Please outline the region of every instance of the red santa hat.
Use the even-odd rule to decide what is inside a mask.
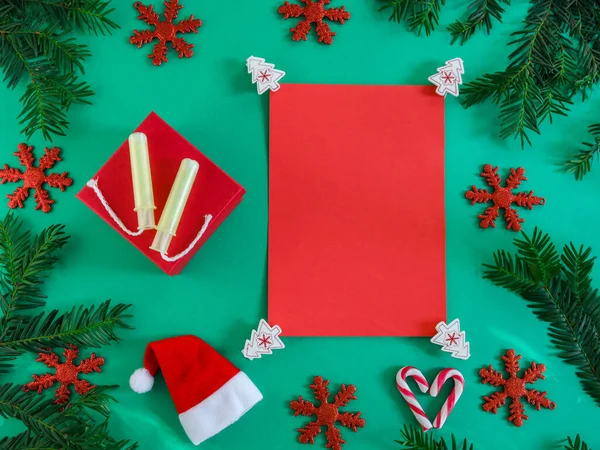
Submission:
[[[147,346],[144,357],[144,367],[136,370],[130,378],[130,387],[139,394],[151,391],[156,373],[161,370],[174,403],[184,430],[192,442],[197,445],[215,435],[236,421],[264,397],[248,377],[206,343],[195,336],[188,335],[152,342]]]

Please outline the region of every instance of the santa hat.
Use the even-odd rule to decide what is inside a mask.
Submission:
[[[174,403],[184,430],[192,442],[197,445],[215,435],[236,421],[264,397],[248,377],[206,343],[195,336],[187,335],[150,343],[146,349],[144,357],[144,367],[136,370],[130,378],[130,387],[139,394],[151,391],[156,373],[161,370]]]

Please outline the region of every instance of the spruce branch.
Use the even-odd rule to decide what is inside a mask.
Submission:
[[[103,420],[100,424],[96,423],[91,412],[95,411],[107,417],[109,413],[109,402],[115,400],[105,392],[112,387],[104,386],[97,387],[73,401],[68,408],[63,408],[32,392],[24,392],[19,385],[6,384],[0,386],[0,416],[7,418],[14,418],[22,422],[27,426],[27,430],[14,437],[6,437],[0,440],[0,449],[64,449],[68,448],[79,449],[87,448],[119,450],[132,450],[137,448],[137,443],[132,443],[126,440],[117,441],[109,434],[107,420]]]
[[[516,256],[500,250],[494,254],[494,264],[484,264],[484,276],[495,284],[513,291],[528,301],[528,305],[537,317],[549,323],[548,334],[552,343],[559,351],[559,356],[568,363],[577,367],[577,374],[585,392],[592,397],[595,402],[600,406],[600,297],[597,291],[591,289],[591,275],[594,259],[591,255],[591,249],[582,247],[578,249],[571,243],[563,248],[563,253],[560,258],[548,235],[535,229],[531,238],[525,233],[514,241],[518,251]]]
[[[591,170],[594,159],[600,158],[600,122],[589,126],[589,131],[593,138],[593,142],[584,142],[581,144],[585,147],[578,152],[574,157],[565,164],[568,173],[573,173],[577,180],[582,180]]]
[[[394,441],[408,450],[473,450],[474,446],[464,439],[462,443],[458,443],[454,435],[452,435],[451,447],[448,445],[443,438],[440,438],[437,441],[431,433],[427,434],[421,429],[413,426],[409,426],[405,425],[401,432],[401,439]]]
[[[27,312],[45,305],[45,297],[40,290],[44,281],[58,260],[56,254],[68,241],[63,225],[54,225],[45,229],[38,235],[33,237],[28,230],[22,232],[22,221],[9,212],[0,224],[0,309],[2,313],[0,320],[0,373],[5,372],[12,366],[12,361],[25,351],[37,352],[40,348],[53,347],[63,347],[69,344],[85,347],[98,347],[120,341],[117,330],[133,328],[127,323],[131,316],[128,312],[131,305],[121,304],[111,305],[109,300],[97,306],[86,307],[77,306],[62,314],[56,310],[31,316]]]
[[[64,135],[68,127],[67,112],[74,103],[89,104],[88,98],[94,94],[88,83],[79,80],[78,74],[84,74],[84,62],[91,54],[86,46],[78,43],[70,33],[75,30],[106,34],[119,27],[107,17],[115,10],[109,7],[111,1],[93,0],[3,0],[0,10],[0,67],[4,75],[4,82],[12,89],[16,88],[22,78],[26,78],[29,84],[21,98],[22,109],[18,117],[23,128],[22,132],[29,138],[37,131],[41,131],[45,139],[52,140],[53,135]]]
[[[14,316],[16,312],[38,308],[45,305],[45,298],[41,293],[41,286],[50,271],[58,260],[55,253],[66,244],[68,237],[64,232],[64,225],[54,225],[45,229],[36,237],[32,239],[29,231],[21,232],[22,222],[10,211],[0,223],[0,285],[4,291],[0,303],[0,307],[3,315],[0,321],[0,338],[5,332],[10,322],[24,320],[22,316]]]
[[[0,362],[3,355],[13,358],[26,351],[37,352],[41,348],[63,347],[70,344],[80,347],[92,347],[97,348],[120,341],[117,331],[119,329],[132,329],[127,320],[132,316],[126,313],[132,305],[118,304],[111,308],[109,300],[97,307],[93,306],[88,308],[75,307],[69,312],[59,315],[57,309],[47,314],[42,313],[26,322],[22,321],[11,325],[0,341]]]
[[[567,438],[568,444],[563,447],[567,450],[591,450],[591,449],[581,438],[579,434],[577,434],[574,440],[570,437]]]
[[[381,5],[378,11],[392,10],[388,21],[395,21],[399,23],[406,21],[408,26],[409,31],[413,31],[420,35],[423,30],[429,36],[439,23],[439,16],[441,8],[445,3],[445,0],[378,0]]]
[[[460,40],[461,45],[471,38],[478,29],[485,28],[487,34],[490,34],[493,25],[492,18],[502,23],[502,15],[505,11],[502,4],[510,5],[511,0],[474,0],[468,8],[472,11],[465,21],[458,20],[447,27],[452,36],[452,44],[458,40]]]
[[[521,29],[513,34],[509,45],[514,47],[505,69],[487,73],[465,85],[462,89],[461,101],[468,108],[489,100],[499,106],[500,137],[504,139],[513,136],[519,139],[522,147],[532,144],[531,134],[540,134],[540,125],[546,121],[552,123],[555,116],[568,116],[575,95],[581,93],[583,101],[600,79],[600,2],[592,0],[529,0],[529,7]],[[389,20],[408,24],[409,30],[429,34],[438,24],[439,12],[445,1],[424,0],[378,0],[380,11],[390,10]],[[501,22],[506,5],[510,5],[511,0],[471,0],[468,17],[457,20],[448,27],[453,43],[459,41],[462,45],[479,30],[484,29],[489,35],[495,21]],[[598,143],[589,145],[576,159],[568,163],[568,167],[583,167],[583,172],[572,169],[580,177],[589,170],[589,162],[598,152]]]
[[[62,28],[68,30],[75,28],[81,31],[90,32],[97,34],[111,34],[113,29],[117,29],[120,27],[108,17],[115,9],[110,7],[110,1],[96,0],[73,0],[69,1],[61,0],[25,0],[33,11],[40,12],[45,20],[57,20]]]

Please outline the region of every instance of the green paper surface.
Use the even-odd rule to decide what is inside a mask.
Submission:
[[[353,16],[343,25],[331,24],[337,34],[331,46],[319,44],[313,31],[306,42],[293,42],[289,30],[298,20],[284,20],[275,12],[280,1],[187,2],[179,16],[194,15],[204,22],[198,33],[185,37],[195,45],[193,58],[180,60],[169,50],[169,62],[155,68],[147,57],[152,45],[138,49],[127,41],[134,28],[144,29],[131,2],[113,2],[116,9],[111,18],[122,26],[109,37],[82,37],[94,55],[86,62],[86,75],[96,92],[92,106],[74,106],[69,115],[71,125],[67,136],[54,139],[64,158],[53,170],[68,171],[75,184],[64,193],[50,190],[56,202],[50,215],[35,210],[32,196],[17,214],[36,232],[53,223],[64,223],[72,237],[45,288],[49,309],[97,303],[107,299],[134,304],[136,331],[122,333],[123,343],[98,350],[82,350],[82,358],[94,351],[107,359],[102,373],[84,376],[92,383],[119,384],[110,425],[116,437],[138,440],[142,450],[179,450],[193,448],[183,432],[162,377],[158,376],[153,391],[140,397],[128,388],[129,375],[141,365],[145,345],[150,341],[181,334],[197,334],[246,372],[266,398],[234,425],[203,444],[200,449],[289,450],[308,448],[297,442],[297,430],[311,419],[294,416],[287,405],[299,395],[312,400],[308,386],[315,374],[331,380],[332,393],[342,383],[357,385],[357,398],[346,410],[361,411],[367,425],[355,434],[344,428],[345,450],[394,450],[402,424],[417,424],[395,385],[395,374],[403,365],[417,366],[431,382],[440,369],[454,366],[466,376],[465,392],[442,430],[435,435],[466,437],[480,450],[549,449],[579,432],[592,448],[600,447],[600,436],[589,426],[600,421],[600,409],[582,389],[573,368],[560,359],[546,336],[547,325],[535,318],[522,299],[482,279],[481,263],[491,261],[493,250],[510,247],[517,234],[506,230],[501,219],[496,229],[480,230],[477,217],[486,207],[470,205],[463,195],[472,185],[485,186],[478,174],[485,163],[498,165],[504,178],[511,167],[523,166],[529,179],[521,187],[546,198],[546,205],[520,212],[526,232],[539,225],[559,246],[569,242],[594,246],[594,255],[600,255],[600,163],[582,183],[562,172],[561,166],[587,137],[587,125],[599,121],[600,97],[596,94],[583,104],[577,101],[570,116],[542,126],[542,136],[532,136],[533,147],[522,151],[519,141],[498,139],[497,108],[489,103],[466,111],[453,96],[446,99],[446,189],[448,322],[458,316],[472,348],[469,361],[455,360],[424,338],[284,338],[285,349],[251,362],[240,354],[245,340],[267,312],[266,271],[267,232],[268,94],[259,97],[244,64],[249,55],[260,56],[287,73],[283,83],[421,84],[450,58],[463,57],[466,81],[506,67],[511,32],[518,30],[525,11],[523,3],[511,6],[503,24],[495,24],[491,37],[480,32],[464,46],[454,45],[444,27],[461,15],[469,2],[443,8],[440,28],[429,37],[418,37],[387,21],[388,12],[378,13],[375,1],[333,1],[332,7],[344,5]],[[75,198],[76,194],[152,109],[248,190],[244,200],[178,277],[169,278]],[[530,418],[520,429],[507,422],[507,407],[494,414],[482,412],[482,397],[495,389],[479,383],[478,370],[489,364],[501,369],[500,356],[511,347],[523,356],[523,367],[533,360],[547,365],[546,378],[534,385],[558,405],[554,411],[525,408]],[[14,92],[0,86],[0,163],[16,167],[15,147],[24,140],[17,121],[25,80]],[[31,373],[46,372],[29,353],[5,379],[18,383],[29,382]],[[438,400],[417,394],[432,420],[450,388],[446,386]],[[334,120],[318,98],[310,98],[315,113],[305,121]],[[48,143],[38,134],[28,141],[38,158]],[[19,429],[12,421],[0,422],[0,436]],[[0,185],[1,198],[13,191],[14,184]],[[596,266],[594,287],[600,287],[600,270]],[[314,448],[324,448],[324,436],[318,436]],[[0,200],[0,214],[5,215],[8,200]],[[402,136],[398,136],[398,151],[402,151]],[[155,8],[162,14],[162,1]]]

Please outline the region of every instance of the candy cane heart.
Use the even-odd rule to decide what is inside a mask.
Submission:
[[[436,397],[439,393],[442,387],[447,380],[451,378],[454,380],[454,387],[438,414],[435,418],[432,426],[439,429],[443,426],[449,415],[461,396],[464,389],[464,378],[458,370],[454,369],[444,369],[437,375],[430,388],[429,393],[432,397]]]
[[[396,383],[398,388],[423,430],[426,431],[433,427],[430,421],[427,417],[423,409],[412,392],[406,381],[406,377],[412,377],[416,382],[420,390],[425,394],[429,389],[429,385],[427,381],[420,371],[414,367],[408,366],[398,371],[396,378]]]
[[[438,374],[430,388],[426,379],[419,370],[411,366],[403,367],[396,375],[396,384],[401,394],[407,402],[411,410],[424,431],[434,428],[441,428],[444,424],[452,410],[458,401],[464,389],[464,378],[458,370],[454,369],[444,369]],[[407,377],[412,377],[416,381],[419,388],[423,393],[428,393],[433,397],[437,397],[444,383],[449,379],[453,379],[455,384],[454,388],[446,400],[437,416],[435,418],[433,424],[429,420],[423,409],[412,392],[406,381]]]

